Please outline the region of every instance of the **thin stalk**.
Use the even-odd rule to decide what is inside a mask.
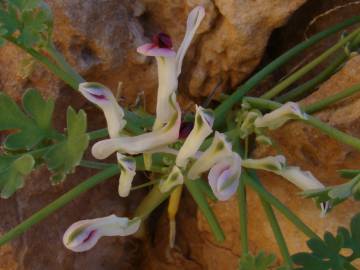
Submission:
[[[319,56],[309,63],[298,70],[292,74],[287,78],[261,96],[261,98],[270,99],[274,97],[280,93],[296,81],[312,70],[317,66],[324,61],[331,55],[341,48],[353,39],[360,33],[360,29],[357,30],[348,35],[340,40],[334,45]]]
[[[7,40],[20,48],[42,63],[53,73],[60,78],[66,83],[73,88],[76,89],[78,88],[78,82],[74,77],[70,75],[59,67],[48,58],[33,49],[24,47],[23,45],[17,43],[15,39],[11,37],[6,37]]]
[[[237,196],[239,213],[240,223],[240,240],[241,242],[242,256],[248,255],[249,251],[248,230],[247,225],[248,227],[247,217],[248,215],[247,210],[247,206],[246,191],[245,182],[242,175],[241,177],[239,186],[237,190]]]
[[[318,129],[331,138],[343,143],[351,146],[356,149],[360,151],[360,139],[349,135],[333,127],[310,115],[307,115],[307,119],[301,119],[299,120]],[[260,98],[247,97],[246,100],[248,102],[253,106],[259,109],[264,109],[273,110],[278,108],[283,104],[271,101]]]
[[[75,72],[74,68],[67,62],[62,53],[59,52],[52,41],[51,41],[45,49],[46,52],[56,61],[59,66],[74,78],[78,83],[79,84],[86,81],[85,80],[76,70]]]
[[[95,169],[99,170],[103,170],[108,168],[110,167],[117,166],[117,164],[113,164],[100,162],[95,161],[81,160],[80,164],[78,164],[82,167]]]
[[[249,79],[233,93],[222,103],[216,108],[215,113],[215,120],[214,127],[218,129],[221,125],[228,111],[236,104],[251,90],[256,86],[264,79],[273,72],[309,47],[315,44],[321,40],[347,27],[360,22],[360,16],[356,16],[347,20],[313,36],[301,43],[291,49],[273,61],[254,75]]]
[[[197,181],[199,189],[201,190],[203,194],[204,194],[210,199],[215,202],[217,199],[210,187],[208,183],[207,182],[200,179],[195,180],[193,181]]]
[[[275,238],[283,258],[286,266],[290,269],[292,269],[293,262],[292,262],[290,254],[284,237],[272,207],[262,198],[260,198],[261,200],[262,205],[272,229]]]
[[[329,96],[309,105],[303,107],[303,110],[308,113],[311,114],[318,111],[322,110],[322,109],[346,98],[351,96],[356,93],[360,92],[360,84],[357,84],[345,90],[333,95]]]
[[[207,201],[206,198],[199,187],[196,181],[191,180],[187,180],[186,179],[185,184],[187,188],[191,194],[194,200],[197,204],[202,214],[204,215],[215,238],[218,242],[222,242],[225,240],[225,236],[223,231],[217,219]]]
[[[34,214],[29,218],[24,221],[3,235],[0,239],[0,247],[28,230],[28,229],[41,221],[57,210],[63,207],[77,197],[86,191],[92,188],[98,184],[106,180],[119,173],[119,170],[117,166],[113,166],[108,168],[89,178],[60,197],[45,207]]]
[[[131,188],[132,191],[147,187],[152,186],[159,183],[159,180],[151,180],[153,181],[149,181],[143,184],[138,185]]]
[[[325,81],[331,76],[332,76],[337,69],[348,59],[348,56],[344,53],[342,53],[337,59],[329,64],[325,69],[312,79],[297,87],[285,94],[275,99],[277,101],[283,103],[289,101],[293,101],[300,97],[304,96],[308,94],[312,91],[319,85]]]
[[[245,183],[257,192],[262,198],[273,206],[287,218],[291,222],[301,231],[310,238],[319,238],[319,236],[312,230],[296,215],[288,208],[262,186],[255,173],[243,171],[245,172],[241,173],[244,175],[244,179]]]

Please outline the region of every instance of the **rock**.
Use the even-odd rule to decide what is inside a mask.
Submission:
[[[317,130],[302,123],[292,122],[273,132],[271,137],[275,140],[281,153],[286,156],[289,164],[299,166],[303,169],[311,172],[326,185],[334,185],[347,182],[339,177],[336,170],[343,169],[358,169],[360,158],[359,152],[328,137]],[[324,218],[319,217],[319,210],[312,200],[303,198],[297,194],[300,190],[285,180],[270,173],[261,172],[259,176],[267,190],[276,196],[318,234],[322,236],[325,231],[336,232],[338,226],[348,227],[351,219],[359,210],[360,203],[350,200],[338,206]],[[198,213],[199,221],[198,226],[201,234],[205,241],[212,243],[205,252],[211,259],[206,269],[217,269],[221,263],[226,262],[234,268],[237,264],[241,249],[239,242],[239,231],[237,205],[236,199],[227,202],[214,204],[214,209],[224,229],[227,239],[223,245],[215,243],[204,218]],[[275,252],[280,259],[280,254],[258,197],[253,191],[249,190],[248,195],[249,231],[249,239],[251,251],[255,253],[262,249],[268,252]],[[360,94],[357,94],[314,115],[321,120],[353,136],[359,137],[360,131]],[[360,82],[359,72],[360,56],[355,56],[336,74],[321,86],[319,90],[302,101],[303,104],[309,104],[339,92]],[[306,242],[307,238],[300,232],[287,220],[280,213],[276,212],[278,218],[289,247],[291,254],[307,250]],[[278,154],[271,148],[259,146],[255,150],[253,155],[260,158],[265,156]]]

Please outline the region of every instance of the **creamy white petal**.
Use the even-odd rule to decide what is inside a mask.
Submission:
[[[213,165],[226,158],[232,156],[232,147],[231,143],[227,141],[225,135],[215,131],[215,135],[211,145],[209,147],[194,163],[191,167],[188,173],[188,179],[196,179],[204,172],[209,170]]]
[[[277,109],[263,116],[256,119],[254,123],[257,128],[263,128],[276,129],[280,127],[288,121],[294,119],[307,119],[307,115],[301,111],[301,110],[298,104],[293,102],[288,102]]]
[[[318,180],[313,176],[311,172],[307,171],[302,171],[299,167],[289,166],[280,171],[275,173],[283,177],[304,191],[307,190],[324,188],[325,186]]]
[[[86,251],[92,248],[102,236],[125,236],[133,234],[138,231],[141,222],[141,218],[135,218],[131,220],[127,218],[123,217],[118,217],[114,215],[111,215],[106,217],[79,221],[73,224],[68,228],[63,237],[63,242],[66,247],[71,250],[75,252],[81,252]]]
[[[162,193],[164,193],[168,192],[176,186],[180,185],[184,183],[184,178],[182,173],[180,169],[176,166],[175,165],[172,169],[172,170],[166,179],[161,180],[160,185],[159,183],[159,188]]]
[[[201,22],[205,16],[205,11],[204,7],[200,6],[197,6],[189,13],[187,21],[186,32],[183,40],[178,50],[176,58],[177,64],[177,76],[179,76],[181,72],[182,64],[185,55],[187,50],[188,49],[195,34]]]
[[[229,199],[233,194],[235,194],[238,186],[241,173],[241,160],[240,156],[235,153],[230,157],[225,159],[219,162],[212,167],[208,175],[209,184],[213,192],[217,199],[221,201],[225,201]]]
[[[119,136],[119,134],[126,124],[126,120],[124,118],[124,112],[120,105],[117,102],[112,92],[106,87],[98,83],[88,82],[83,83],[79,84],[79,90],[83,95],[86,99],[95,104],[101,108],[105,116],[107,123],[108,131],[111,138],[115,138]]]
[[[276,155],[278,156],[269,156],[264,158],[256,159],[244,159],[242,162],[242,166],[246,168],[253,169],[258,169],[263,170],[275,172],[273,171],[281,171],[286,165],[286,159],[285,157],[281,155]]]
[[[100,159],[105,159],[113,153],[117,151],[121,153],[127,153],[132,155],[151,151],[160,147],[168,145],[175,142],[178,138],[180,128],[181,120],[181,111],[179,106],[177,103],[173,104],[173,109],[176,111],[172,113],[172,117],[168,123],[163,127],[154,131],[146,133],[136,136],[124,136],[117,138],[112,139],[108,139],[95,143],[92,149],[92,153],[95,158]]]
[[[158,70],[158,90],[157,94],[156,117],[154,127],[155,130],[161,128],[164,124],[168,122],[172,115],[173,110],[172,106],[169,102],[169,98],[176,93],[178,86],[178,80],[176,72],[176,61],[175,57],[156,57]]]
[[[185,167],[189,158],[194,156],[197,152],[204,141],[212,132],[212,127],[214,120],[213,114],[211,110],[207,110],[199,106],[196,107],[195,123],[194,127],[185,141],[178,154],[176,160],[176,165],[180,167]]]
[[[125,156],[119,153],[117,153],[117,159],[120,169],[120,174],[118,190],[120,197],[127,197],[129,194],[132,186],[132,182],[136,174],[136,163],[134,159],[130,157]]]

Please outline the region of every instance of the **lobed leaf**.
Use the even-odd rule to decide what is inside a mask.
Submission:
[[[19,150],[24,149],[28,150],[33,148],[45,139],[51,139],[55,136],[56,132],[52,127],[51,122],[54,106],[54,101],[45,101],[37,91],[33,89],[29,89],[23,97],[23,110],[21,110],[17,104],[8,96],[0,91],[0,130],[14,130],[15,132],[7,137],[4,143],[4,147],[9,150]]]
[[[67,111],[67,137],[62,141],[52,146],[49,151],[45,154],[44,158],[48,165],[48,168],[54,173],[51,179],[53,184],[61,183],[65,178],[67,174],[72,173],[74,169],[80,162],[84,153],[87,148],[89,141],[89,137],[86,131],[87,127],[86,116],[85,112],[81,110],[77,113],[70,106]]]
[[[35,164],[34,158],[29,154],[24,154],[19,157],[9,156],[0,156],[0,188],[1,192],[0,194],[1,198],[8,198],[18,189],[22,188],[24,185],[24,179],[32,170]]]
[[[239,270],[264,270],[273,269],[276,261],[276,256],[273,254],[267,254],[263,251],[260,251],[259,253],[254,256],[250,254],[243,256],[240,260]],[[286,270],[286,268],[282,267],[281,267],[277,269],[279,270],[281,269]]]

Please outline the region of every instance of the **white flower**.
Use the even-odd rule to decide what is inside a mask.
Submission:
[[[307,119],[307,115],[301,111],[301,110],[298,104],[293,102],[287,102],[287,103],[283,105],[279,108],[263,116],[256,119],[254,123],[256,128],[268,128],[272,130],[280,127],[288,121],[292,119]]]
[[[191,167],[188,173],[188,179],[195,179],[199,178],[201,173],[208,171],[213,165],[226,158],[231,157],[233,153],[232,150],[232,145],[226,140],[225,135],[215,131],[215,135],[211,145],[209,147],[194,163]]]
[[[219,201],[225,201],[229,199],[236,191],[239,184],[240,177],[241,173],[241,159],[239,155],[233,152],[232,156],[228,157],[214,165],[211,169],[208,175],[209,183],[212,190],[215,195]]]
[[[135,218],[131,220],[127,218],[123,217],[118,217],[114,215],[111,215],[106,217],[86,220],[79,221],[73,224],[68,228],[63,237],[63,242],[66,247],[71,250],[75,252],[81,252],[86,251],[92,248],[102,236],[125,236],[133,234],[138,231],[141,222],[141,218]]]
[[[198,6],[191,11],[188,17],[185,36],[181,45],[177,53],[172,49],[172,42],[170,37],[162,32],[153,38],[152,42],[138,47],[137,51],[143,55],[156,57],[158,69],[159,81],[156,112],[156,120],[154,126],[155,130],[159,128],[169,120],[171,109],[167,101],[169,97],[178,89],[178,76],[180,76],[183,59],[188,48],[194,36],[196,31],[205,15],[204,7]]]
[[[184,182],[184,178],[182,173],[180,169],[176,166],[175,165],[172,169],[172,170],[166,179],[160,181],[159,188],[162,193],[164,193],[168,192],[174,188],[175,186],[182,185]]]
[[[124,118],[124,112],[120,105],[117,102],[113,94],[109,89],[102,85],[98,83],[88,82],[84,82],[79,85],[79,90],[83,95],[86,99],[100,107],[104,113],[107,122],[108,130],[109,134],[111,138],[117,137],[126,124],[126,120]]]
[[[212,133],[212,127],[214,120],[213,116],[212,111],[205,109],[199,106],[196,106],[195,124],[192,130],[186,139],[177,156],[176,161],[176,165],[180,167],[185,167],[187,163],[189,158],[194,156],[196,154],[204,140]]]
[[[132,183],[133,180],[136,174],[136,163],[134,159],[130,157],[125,156],[119,153],[117,153],[117,158],[120,169],[120,175],[118,191],[120,197],[127,197],[129,194],[131,189]]]
[[[246,168],[253,169],[257,169],[269,171],[273,172],[282,170],[286,165],[286,159],[285,157],[281,155],[276,155],[278,156],[269,156],[264,158],[258,159],[244,159],[242,162],[242,166]]]
[[[136,136],[122,136],[118,138],[113,138],[100,141],[94,144],[92,148],[92,153],[95,158],[100,159],[105,159],[113,153],[117,151],[121,153],[133,154],[131,155],[149,152],[153,152],[153,150],[174,143],[178,139],[181,121],[181,111],[179,105],[175,101],[175,95],[173,95],[168,102],[171,104],[172,112],[172,116],[169,120],[166,125],[161,128],[151,132],[146,133]]]

